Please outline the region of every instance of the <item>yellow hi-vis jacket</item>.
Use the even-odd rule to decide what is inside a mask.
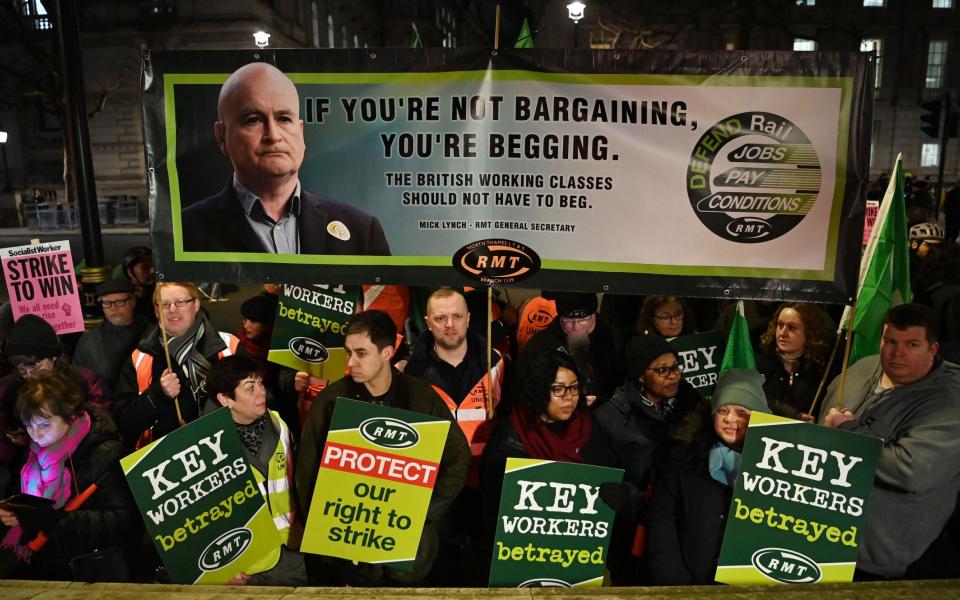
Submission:
[[[291,436],[288,428],[277,412],[269,411],[272,424],[280,434],[277,446],[269,460],[266,477],[257,469],[252,469],[256,481],[267,505],[268,510],[280,535],[281,544],[286,545],[289,540],[290,530],[295,518],[292,499],[293,475]],[[248,573],[259,573],[274,568],[280,556],[280,546],[250,567]]]

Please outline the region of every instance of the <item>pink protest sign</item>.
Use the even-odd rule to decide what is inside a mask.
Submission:
[[[866,201],[865,222],[863,232],[863,239],[862,244],[865,245],[867,244],[879,212],[879,201]]]
[[[33,314],[42,318],[52,325],[57,334],[84,331],[84,322],[70,248],[68,241],[54,242],[0,249],[0,258],[15,321],[25,314]]]

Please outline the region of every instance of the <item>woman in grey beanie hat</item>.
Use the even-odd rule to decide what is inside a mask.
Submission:
[[[729,505],[738,473],[740,455],[752,411],[769,412],[762,387],[763,377],[754,369],[730,369],[718,380],[712,403],[712,420],[704,421],[689,444],[676,447],[657,475],[647,515],[648,535],[647,557],[655,584],[684,585],[713,583]]]

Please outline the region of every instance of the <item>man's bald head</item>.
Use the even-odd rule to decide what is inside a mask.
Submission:
[[[299,116],[299,98],[296,88],[289,78],[274,66],[264,63],[251,63],[238,69],[227,78],[221,89],[218,101],[218,120],[214,125],[214,133],[220,149],[230,159],[240,183],[261,198],[276,194],[289,195],[296,184],[297,174],[304,157],[303,123]]]
[[[255,62],[243,66],[232,73],[222,85],[218,99],[218,118],[222,121],[224,115],[223,111],[226,104],[234,100],[238,97],[243,98],[248,94],[250,89],[254,89],[260,86],[265,86],[277,90],[285,89],[293,93],[298,98],[297,109],[299,109],[299,98],[295,85],[284,73],[269,63]]]

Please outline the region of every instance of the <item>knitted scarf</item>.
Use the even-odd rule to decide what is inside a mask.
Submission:
[[[591,420],[585,412],[578,410],[574,412],[561,433],[553,432],[544,421],[532,416],[531,411],[525,407],[518,406],[511,412],[509,417],[513,427],[529,456],[537,459],[579,463],[583,462],[580,451],[590,437],[591,429]]]
[[[198,314],[195,322],[187,332],[182,335],[169,339],[170,351],[173,359],[184,371],[188,378],[195,397],[198,402],[198,406],[202,406],[202,400],[197,397],[197,391],[206,378],[206,374],[210,367],[210,363],[196,348],[197,343],[203,336],[205,331],[204,318]]]
[[[54,508],[60,509],[72,495],[72,474],[66,466],[66,462],[90,431],[92,421],[89,413],[85,412],[72,421],[67,431],[62,438],[45,448],[41,448],[35,443],[31,443],[28,457],[21,471],[21,487],[22,493],[54,500]],[[16,548],[17,555],[24,559],[29,558],[29,550],[19,544],[23,529],[19,525],[10,529],[0,545],[6,548]]]

